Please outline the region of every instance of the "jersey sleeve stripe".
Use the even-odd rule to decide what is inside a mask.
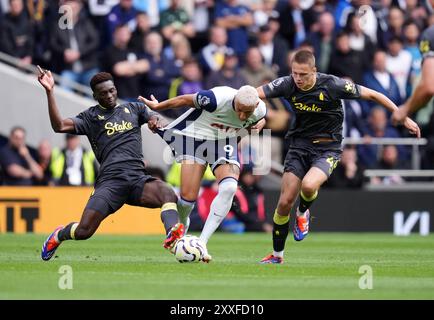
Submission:
[[[175,120],[166,127],[168,129],[174,129],[181,130],[185,129],[188,125],[188,122],[192,122],[199,118],[202,113],[202,109],[192,109],[186,112],[177,119]]]

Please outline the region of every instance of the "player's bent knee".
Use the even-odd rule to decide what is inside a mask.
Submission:
[[[225,179],[220,182],[218,190],[219,194],[223,196],[228,198],[232,198],[235,194],[237,190],[238,186],[238,181],[232,178],[227,178],[229,179]]]
[[[303,182],[302,185],[301,189],[304,195],[311,196],[315,194],[318,189],[318,185],[316,183],[308,182]]]
[[[176,194],[171,190],[169,191],[164,191],[162,197],[162,203],[166,203],[171,202],[177,203],[178,202],[178,198]]]
[[[175,203],[179,200],[176,194],[172,188],[166,183],[162,181],[156,181],[154,186],[151,191],[159,203],[160,206],[164,204],[169,202],[173,202]]]
[[[162,204],[170,202],[177,203],[178,199],[177,195],[175,193],[172,189],[168,188],[167,189],[163,189],[162,194]]]

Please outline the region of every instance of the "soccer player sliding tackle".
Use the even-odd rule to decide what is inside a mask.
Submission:
[[[176,160],[181,163],[181,184],[180,197],[178,201],[178,210],[181,223],[185,224],[188,230],[189,216],[195,204],[201,184],[202,177],[209,163],[218,183],[218,193],[212,202],[209,214],[199,239],[206,245],[209,239],[226,216],[231,207],[233,198],[237,190],[240,171],[237,143],[242,131],[250,129],[260,130],[265,126],[266,105],[259,99],[256,89],[250,86],[243,86],[239,90],[223,86],[201,91],[194,94],[182,95],[159,103],[152,95],[150,100],[140,96],[139,99],[156,112],[172,108],[191,107],[191,109],[163,128],[159,128],[155,130],[169,145],[175,152]],[[212,259],[208,252],[203,261],[208,262]]]
[[[300,202],[296,212],[293,234],[295,241],[301,241],[306,237],[309,231],[310,215],[309,208],[317,198],[320,187],[329,177],[340,159],[342,147],[342,128],[344,117],[341,99],[362,99],[371,100],[393,112],[399,108],[389,98],[378,92],[331,75],[316,72],[315,59],[312,53],[303,50],[297,52],[294,56],[291,63],[292,71],[291,75],[277,79],[257,89],[260,99],[280,97],[286,99],[296,113],[295,125],[289,130],[286,137],[291,144],[284,163],[284,172],[281,183],[281,193],[273,219],[273,253],[262,259],[260,263],[283,263],[283,256],[285,244],[289,231],[289,214],[299,194]],[[412,133],[420,137],[420,129],[414,121],[407,117],[403,121],[404,126]]]
[[[98,161],[101,166],[95,184],[94,189],[84,210],[80,222],[72,222],[64,226],[56,228],[43,244],[41,256],[42,260],[49,260],[63,241],[70,240],[84,240],[91,237],[105,218],[119,209],[126,203],[130,205],[151,208],[161,208],[161,218],[167,234],[163,246],[168,249],[172,248],[176,241],[184,235],[184,225],[179,222],[177,210],[177,197],[172,188],[162,181],[146,174],[143,158],[141,131],[140,127],[146,122],[153,129],[161,125],[162,118],[156,113],[151,111],[142,103],[133,103],[117,104],[117,92],[112,76],[108,73],[102,72],[95,75],[90,82],[94,97],[98,104],[89,108],[73,118],[61,118],[54,95],[54,80],[51,72],[39,68],[38,80],[45,90],[48,102],[48,111],[53,130],[58,133],[69,133],[87,136]]]

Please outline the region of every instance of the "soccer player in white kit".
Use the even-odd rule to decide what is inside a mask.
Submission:
[[[175,153],[176,161],[181,162],[181,184],[180,197],[178,201],[178,211],[181,223],[188,229],[189,221],[189,216],[195,204],[201,184],[202,177],[209,163],[219,185],[217,195],[212,202],[207,220],[200,236],[200,240],[206,245],[209,239],[223,220],[231,208],[233,198],[237,190],[240,167],[238,156],[237,141],[243,129],[250,129],[261,130],[265,124],[266,107],[264,102],[259,99],[256,89],[251,86],[243,86],[238,90],[225,86],[221,86],[191,94],[183,95],[159,102],[152,95],[150,100],[140,96],[139,99],[155,111],[160,111],[172,108],[192,107],[171,123],[162,128],[155,128],[155,132],[159,133]],[[207,262],[211,261],[211,256],[207,253],[203,260]]]

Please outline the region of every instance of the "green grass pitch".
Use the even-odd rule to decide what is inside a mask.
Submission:
[[[271,249],[271,234],[243,234],[239,235],[218,233],[211,238],[208,248],[214,259],[211,264],[195,263],[177,263],[173,256],[162,248],[162,236],[109,236],[97,235],[88,240],[79,242],[69,241],[62,244],[51,261],[45,262],[40,259],[40,248],[46,236],[28,234],[24,235],[0,234],[0,299],[238,299],[434,299],[434,236],[422,237],[417,235],[398,237],[389,234],[311,233],[304,241],[297,243],[288,237],[284,265],[261,265],[257,263]],[[359,268],[364,265],[372,267],[372,289],[359,289],[360,272]],[[71,266],[73,289],[59,289],[59,280],[63,275],[58,272],[62,265]]]

